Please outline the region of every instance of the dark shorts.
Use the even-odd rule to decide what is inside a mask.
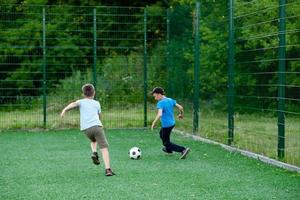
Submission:
[[[89,128],[85,130],[84,131],[85,135],[93,142],[97,142],[100,148],[101,149],[106,148],[108,147],[108,143],[106,138],[105,133],[102,127],[98,126],[94,126]]]

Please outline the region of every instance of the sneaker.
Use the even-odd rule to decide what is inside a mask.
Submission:
[[[164,148],[163,146],[162,151],[163,151],[167,154],[173,154],[173,151],[168,151],[165,146]]]
[[[97,152],[93,152],[91,156],[91,158],[93,162],[95,165],[99,165],[100,163],[99,158]]]
[[[179,159],[185,159],[190,150],[190,148],[185,148],[181,153],[181,155]]]
[[[109,167],[108,169],[105,169],[105,174],[106,176],[110,176],[117,175],[113,172],[112,171]]]

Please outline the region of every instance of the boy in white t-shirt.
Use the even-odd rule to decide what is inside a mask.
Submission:
[[[99,158],[97,152],[97,144],[99,145],[104,163],[105,167],[105,176],[111,176],[116,175],[112,171],[110,167],[110,163],[108,147],[108,143],[104,133],[103,126],[100,120],[101,108],[100,103],[93,99],[95,95],[95,87],[91,84],[85,84],[82,88],[84,98],[71,103],[62,110],[60,116],[63,117],[66,112],[74,108],[79,107],[80,113],[80,130],[84,132],[85,134],[91,141],[92,156],[91,157],[94,164],[99,165],[100,163]]]

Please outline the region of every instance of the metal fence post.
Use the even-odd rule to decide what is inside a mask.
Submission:
[[[229,0],[229,28],[228,49],[228,98],[228,144],[231,145],[233,141],[234,135],[234,61],[234,55],[235,57],[234,48],[234,0]]]
[[[96,68],[97,62],[97,27],[96,14],[96,10],[94,7],[93,12],[93,84],[95,88],[96,91],[97,83],[97,72]]]
[[[144,127],[147,127],[147,92],[148,88],[147,83],[147,8],[144,8]]]
[[[200,7],[200,3],[196,1],[195,25],[195,56],[194,77],[194,92],[193,111],[193,133],[195,133],[198,131],[199,123],[199,72],[200,64],[199,59],[200,59],[199,40],[199,36],[200,38],[199,31],[199,19]]]
[[[46,128],[47,118],[47,101],[46,86],[47,82],[46,71],[46,13],[45,8],[43,8],[42,13],[43,17],[42,22],[42,28],[43,30],[42,35],[42,39],[43,57],[43,77],[43,124],[44,128]]]
[[[286,62],[285,64],[286,57],[285,53],[286,47],[286,42],[285,33],[286,29],[285,18],[285,7],[286,1],[284,0],[279,0],[279,50],[278,54],[279,58],[278,69],[278,158],[281,158],[280,159],[284,158],[285,150],[285,118],[284,114],[285,108],[285,68]]]
[[[173,92],[172,79],[171,81],[172,75],[172,64],[170,62],[171,58],[170,60],[170,8],[168,8],[167,11],[167,19],[166,23],[167,28],[166,39],[166,63],[168,71],[168,87],[167,92],[168,90],[168,95],[172,97],[173,96]]]

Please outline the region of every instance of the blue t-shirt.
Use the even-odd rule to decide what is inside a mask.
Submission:
[[[80,116],[80,130],[84,130],[89,128],[93,126],[103,126],[99,118],[99,114],[101,113],[101,107],[99,102],[95,100],[86,98],[84,99],[78,100],[77,103],[79,104]]]
[[[162,113],[161,120],[162,126],[163,128],[170,127],[175,125],[175,122],[173,108],[176,104],[176,101],[171,98],[166,97],[157,102],[157,109],[162,109]]]

